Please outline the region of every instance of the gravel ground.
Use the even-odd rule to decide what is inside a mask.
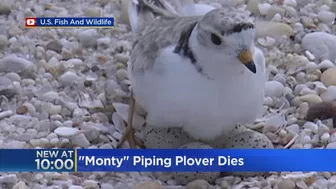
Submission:
[[[95,148],[115,148],[123,133],[125,126],[124,122],[127,118],[129,88],[130,84],[126,70],[131,44],[131,36],[124,12],[120,12],[121,6],[120,1],[114,0],[61,1],[43,0],[26,0],[18,1],[2,0],[0,6],[0,148],[62,148],[66,147]],[[331,101],[336,100],[336,28],[334,24],[336,9],[336,2],[329,0],[251,0],[247,1],[239,0],[207,1],[214,6],[246,6],[258,20],[268,22],[258,22],[257,44],[264,50],[269,70],[269,80],[266,84],[265,109],[264,118],[251,125],[251,129],[260,131],[268,137],[276,148],[336,148],[336,136],[331,118],[336,115],[336,106],[332,107]],[[184,187],[169,174],[157,173],[132,173],[0,173],[0,188],[27,189],[58,189],[62,188],[77,189],[126,189],[130,188],[143,189],[206,189],[235,188],[265,189],[276,188],[280,189],[309,188],[336,188],[336,176],[330,172],[320,173],[271,173],[261,176],[243,177],[230,175],[218,178],[213,184],[201,179],[190,182]],[[25,17],[84,16],[115,16],[116,28],[112,29],[24,29]],[[137,110],[134,128],[140,132],[145,122],[143,110]],[[328,112],[316,115],[319,106],[329,106]],[[309,117],[304,119],[310,107],[314,107]],[[142,136],[138,131],[137,135],[141,140]],[[314,117],[324,119],[315,121]],[[128,148],[127,142],[123,147]],[[324,105],[320,102],[330,103]]]

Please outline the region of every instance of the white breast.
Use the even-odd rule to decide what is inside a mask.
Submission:
[[[131,78],[132,86],[137,102],[143,106],[148,112],[148,124],[159,127],[181,127],[195,139],[207,140],[211,140],[222,134],[227,134],[236,124],[250,122],[254,121],[262,108],[264,79],[263,72],[255,75],[248,73],[243,74],[226,72],[228,73],[223,73],[223,80],[210,80],[198,73],[192,64],[178,55],[172,53],[173,47],[169,47],[164,50],[156,61],[155,65],[152,71],[145,74],[133,72]]]

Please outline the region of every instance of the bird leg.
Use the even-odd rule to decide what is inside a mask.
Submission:
[[[134,112],[135,110],[135,100],[133,96],[133,91],[131,91],[129,105],[128,120],[125,132],[119,144],[118,143],[118,148],[120,148],[120,146],[125,142],[126,138],[129,143],[130,147],[131,148],[136,148],[136,143],[134,139],[134,134],[132,126]]]

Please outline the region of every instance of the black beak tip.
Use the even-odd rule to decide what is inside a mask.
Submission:
[[[254,63],[255,62],[250,62],[244,65],[251,71],[251,72],[255,74],[257,72],[256,67]]]

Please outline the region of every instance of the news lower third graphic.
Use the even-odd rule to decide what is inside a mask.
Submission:
[[[312,171],[321,172],[336,172],[336,162],[335,164],[336,150],[329,149],[327,150],[317,149],[300,149],[296,150],[280,149],[227,149],[223,150],[211,149],[0,149],[0,172],[143,172],[188,172],[192,171],[209,172],[270,172],[297,171],[308,172]]]
[[[43,18],[39,17],[41,18],[26,18],[25,24],[26,28],[110,28],[114,27],[114,18],[110,17],[109,18],[105,17],[100,17],[92,18],[94,17],[89,17],[81,18],[83,17],[55,18]]]

